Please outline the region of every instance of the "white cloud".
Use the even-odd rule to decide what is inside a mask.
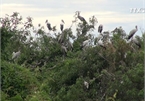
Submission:
[[[42,9],[34,7],[34,5],[26,4],[28,5],[24,4],[1,4],[2,12],[1,10],[1,15],[4,16],[6,15],[4,14],[12,14],[14,12],[18,12],[22,15],[27,16],[31,16],[39,14],[41,14],[41,12],[45,12],[43,13],[47,12],[51,12],[52,9],[47,8],[49,9],[41,8]]]

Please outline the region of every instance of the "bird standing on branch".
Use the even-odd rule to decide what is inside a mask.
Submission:
[[[86,81],[84,81],[84,85],[88,90],[89,86],[89,83]]]
[[[62,31],[63,31],[64,25],[65,24],[64,20],[61,20],[60,29]]]
[[[46,22],[45,22],[49,31],[51,31],[52,30],[51,25],[48,21],[47,19]]]
[[[103,27],[103,25],[101,23],[98,28],[98,33],[102,33]]]
[[[68,51],[66,46],[65,46],[63,42],[61,46],[61,50],[63,53],[63,59],[64,61],[64,57],[67,56],[67,51]]]
[[[20,53],[20,49],[19,51],[15,52],[12,53],[12,60],[13,60],[17,59],[20,55],[21,51]]]
[[[77,16],[79,20],[85,23],[86,23],[86,21],[84,17],[80,16],[80,11],[76,11]]]
[[[106,48],[101,38],[98,42],[99,47],[100,46],[106,50]]]
[[[138,46],[138,48],[141,48],[141,44],[139,42],[136,37],[133,36],[132,40],[130,40]]]
[[[133,36],[138,30],[137,26],[135,26],[135,29],[131,30],[127,39],[129,40],[129,39],[133,37]]]
[[[82,44],[80,48],[81,49],[87,46],[88,46],[91,41],[91,39],[87,39],[89,40],[85,40]]]

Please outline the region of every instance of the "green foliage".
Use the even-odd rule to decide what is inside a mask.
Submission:
[[[143,100],[143,95],[144,95],[143,91],[143,87],[144,81],[143,83],[143,78],[140,77],[143,77],[144,74],[143,69],[143,65],[141,64],[137,64],[137,65],[132,67],[132,69],[130,69],[126,72],[122,74],[120,71],[116,72],[115,74],[116,76],[114,81],[109,83],[110,86],[108,90],[107,91],[109,96],[113,96],[114,92],[115,94],[115,88],[118,92],[117,91],[117,95],[115,99],[117,99],[117,101],[120,100],[118,101],[127,100],[132,101],[141,100],[139,101]],[[123,69],[122,70],[123,72]]]
[[[5,53],[5,48],[9,45],[10,41],[9,39],[12,37],[13,33],[13,32],[8,31],[8,29],[4,28],[0,28],[1,34],[1,51],[2,53],[1,58],[3,59],[7,59],[8,55],[6,51]]]
[[[23,101],[22,96],[21,98],[21,94],[20,96],[19,94],[15,96],[10,98],[11,101]]]
[[[13,97],[16,98],[14,97],[15,95],[17,99],[17,97],[20,98],[20,96],[23,98],[25,98],[27,95],[32,93],[33,89],[37,86],[37,82],[35,77],[33,75],[28,69],[21,67],[18,65],[13,64],[6,62],[2,61],[1,69],[2,71],[2,91],[9,95],[9,97]],[[21,95],[17,95],[18,94],[19,94]]]

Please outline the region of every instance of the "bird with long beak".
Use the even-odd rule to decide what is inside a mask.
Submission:
[[[12,60],[13,60],[17,59],[20,55],[21,51],[20,53],[20,49],[19,51],[15,52],[12,53]]]
[[[84,85],[88,90],[89,86],[89,83],[86,81],[84,81]]]
[[[84,41],[83,42],[80,48],[81,49],[87,46],[88,46],[91,41],[91,39],[88,39]]]
[[[45,22],[49,31],[53,30],[52,29],[51,25],[48,21],[47,19],[46,22]]]
[[[98,33],[100,33],[101,34],[103,29],[103,25],[101,23],[98,28]]]
[[[65,22],[63,21],[65,20],[61,20],[60,29],[62,31],[63,31]]]
[[[137,45],[139,49],[140,47],[141,49],[141,44],[140,43],[137,39],[137,37],[133,36],[131,41]]]
[[[75,12],[77,13],[77,16],[79,20],[85,23],[86,23],[86,21],[84,17],[80,16],[80,11]]]
[[[131,30],[129,34],[127,40],[128,38],[128,40],[134,36],[134,35],[138,30],[137,26],[135,26],[135,29]]]

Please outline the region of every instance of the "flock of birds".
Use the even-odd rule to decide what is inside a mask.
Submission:
[[[114,33],[118,31],[120,31],[122,35],[122,39],[124,37],[125,40],[128,41],[130,40],[131,41],[136,44],[140,49],[141,47],[141,45],[135,36],[135,34],[138,30],[137,26],[135,26],[135,28],[130,31],[129,35],[126,35],[125,31],[120,27],[121,28],[117,28],[111,32]],[[101,23],[98,27],[98,31],[99,35],[96,39],[97,40],[95,44],[98,43],[96,44],[104,48],[105,50],[106,48],[104,44],[104,40],[105,36],[109,36],[109,32],[103,32],[102,34],[103,29],[103,25]],[[88,40],[83,41],[80,47],[81,49],[87,46],[91,41],[91,39],[86,39]],[[13,60],[17,59],[20,55],[21,51],[20,53],[20,49],[19,51],[15,52],[12,53],[12,60]],[[77,17],[81,22],[86,23],[87,23],[87,22],[84,17],[80,16],[80,12],[78,11],[77,13],[76,11]],[[48,21],[47,19],[46,22],[45,22],[48,29],[50,32],[52,29],[51,25]],[[63,32],[65,22],[62,20],[61,21],[60,28],[61,32]],[[66,51],[67,53],[67,46],[66,48],[63,44],[63,42],[61,47],[65,53]],[[84,86],[88,89],[89,87],[89,83],[86,81],[84,81]],[[71,46],[72,47],[73,47],[72,43]]]
[[[104,39],[108,37],[111,39],[110,35],[109,37],[109,32],[103,32],[102,34],[103,29],[103,25],[101,23],[98,28],[98,31],[99,35],[96,39],[96,42],[93,44],[97,45],[96,44],[106,49],[104,42]],[[127,40],[125,41],[129,41],[130,40],[134,43],[140,48],[141,48],[141,45],[137,39],[134,35],[138,30],[137,26],[135,26],[135,28],[130,31],[129,35],[125,38],[123,38]],[[80,12],[78,10],[76,13],[78,19],[82,22],[86,24],[87,24],[87,22],[84,17],[80,16]],[[87,46],[91,41],[91,39],[88,39],[84,41],[83,42],[80,47],[81,49]],[[12,60],[13,60],[19,57],[21,52],[20,53],[20,49],[19,51],[15,52],[12,53]],[[111,32],[114,33],[118,31],[121,31],[122,35],[122,36],[126,36],[126,34],[124,30],[120,27],[121,28],[117,28]],[[48,21],[47,19],[46,22],[45,22],[48,29],[50,32],[52,29],[51,25]],[[63,33],[63,31],[65,22],[63,21],[65,20],[61,20],[60,29]],[[64,46],[62,42],[62,47],[61,47],[66,54],[67,51],[67,47]],[[72,46],[74,45],[70,44],[72,48],[74,47]]]

